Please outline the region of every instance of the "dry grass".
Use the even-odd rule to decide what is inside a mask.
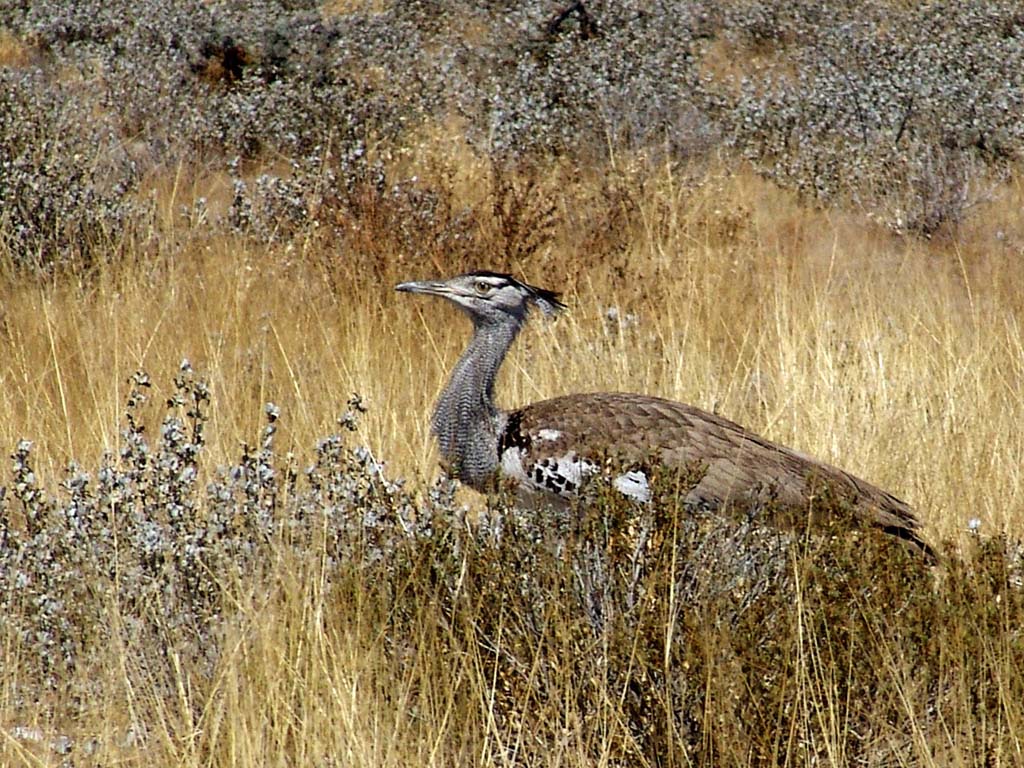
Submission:
[[[22,67],[31,62],[33,54],[32,48],[7,29],[0,27],[0,66],[9,67]]]
[[[813,211],[746,172],[709,172],[694,181],[662,171],[611,193],[586,178],[561,186],[555,173],[538,188],[560,211],[549,248],[515,270],[532,282],[566,290],[570,312],[552,325],[538,321],[522,338],[505,369],[498,396],[507,406],[576,390],[619,389],[654,393],[698,404],[872,480],[916,506],[933,540],[958,538],[972,517],[988,532],[1024,528],[1021,476],[1024,441],[1015,426],[1024,422],[1024,300],[1014,279],[1024,248],[1024,192],[1018,182],[1001,190],[957,240],[906,241],[848,214]],[[106,266],[79,280],[65,275],[46,285],[8,271],[0,284],[0,443],[11,449],[22,436],[36,441],[36,462],[51,479],[72,458],[89,467],[116,446],[128,375],[145,368],[160,392],[186,357],[213,387],[208,465],[215,466],[258,438],[264,402],[281,406],[281,442],[305,457],[357,391],[370,407],[360,436],[395,472],[422,482],[434,475],[436,458],[427,427],[431,404],[469,331],[455,309],[393,293],[393,283],[451,270],[398,256],[392,263],[344,262],[313,242],[267,250],[230,237],[204,239],[167,215],[158,236],[190,238],[196,247],[175,257]],[[131,648],[115,648],[96,685],[105,692],[73,730],[97,736],[92,763],[203,765],[497,765],[509,752],[540,757],[489,720],[497,668],[472,647],[454,665],[435,611],[424,604],[416,648],[388,649],[381,635],[389,610],[366,584],[324,590],[322,563],[284,559],[270,588],[236,587],[238,619],[213,677],[199,684],[188,669],[172,682],[173,695],[138,689]],[[794,700],[821,734],[842,731],[844,659],[828,658],[812,628],[799,645],[804,673]],[[17,680],[0,674],[0,763],[44,766],[60,762],[50,750],[9,736],[13,724],[61,730],[45,711],[13,701]],[[615,730],[615,704],[625,692],[609,690],[604,712],[584,714],[565,701],[564,742],[542,764],[583,765],[595,753],[594,740]],[[918,755],[943,754],[942,764],[974,765],[970,747],[930,742],[935,733],[916,733]],[[483,187],[482,169],[469,167],[458,182],[467,198]],[[617,202],[628,212],[612,233],[595,225]],[[882,638],[897,696],[902,674],[898,650]],[[149,722],[144,749],[124,739],[128,722]],[[481,267],[509,266],[497,250],[475,256]],[[800,751],[790,744],[777,759],[798,765]],[[1022,723],[1019,703],[1003,701],[1011,722]],[[165,182],[162,196],[181,196],[182,184]],[[828,762],[843,765],[842,738]],[[622,248],[595,247],[615,235]],[[414,656],[396,670],[394,653]],[[1012,765],[1021,752],[993,762]]]
[[[623,254],[595,264],[579,244],[579,211],[563,219],[549,253],[517,270],[526,280],[566,290],[570,311],[553,325],[537,321],[511,355],[498,395],[508,406],[570,391],[608,389],[656,393],[712,409],[777,439],[862,474],[911,501],[940,537],[953,536],[970,517],[980,517],[988,530],[1024,525],[1020,481],[1021,437],[1009,428],[1023,417],[1021,296],[1010,278],[1024,238],[1020,188],[1007,188],[977,220],[985,223],[965,241],[920,242],[901,240],[845,215],[810,211],[754,177],[742,173],[685,184],[664,173],[631,194],[637,211]],[[463,317],[449,307],[396,294],[390,289],[397,281],[451,271],[444,264],[394,263],[360,274],[363,263],[302,252],[301,246],[267,251],[234,238],[203,240],[193,251],[162,262],[110,266],[83,280],[59,279],[46,286],[11,274],[4,278],[0,329],[0,441],[12,447],[21,436],[37,441],[40,464],[51,473],[73,458],[86,465],[116,446],[128,375],[145,368],[159,388],[168,385],[182,357],[210,380],[214,394],[211,462],[224,461],[242,442],[255,440],[264,402],[275,401],[284,411],[282,430],[289,447],[304,453],[331,428],[351,392],[362,393],[371,408],[362,437],[400,474],[422,479],[433,476],[435,460],[427,427],[432,402],[469,332]],[[504,258],[480,254],[477,264],[493,267]],[[330,282],[320,266],[331,261]]]
[[[382,0],[330,0],[330,2],[324,3],[321,12],[326,15],[334,14],[339,15],[349,14],[361,12],[384,12],[386,5]]]

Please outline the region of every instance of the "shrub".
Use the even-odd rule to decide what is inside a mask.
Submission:
[[[723,33],[737,55],[749,55],[757,61],[736,85],[736,97],[728,97],[728,88],[716,91],[730,142],[772,178],[824,201],[851,200],[884,212],[882,217],[897,228],[930,235],[944,225],[955,226],[984,191],[984,183],[1020,160],[1024,142],[1024,129],[1016,117],[1024,107],[1024,22],[1015,3],[1000,2],[902,4],[875,2],[849,7],[811,3],[736,5],[727,10]]]
[[[183,162],[216,167],[237,157],[244,169],[283,160],[297,169],[320,163],[336,169],[337,195],[350,198],[384,171],[423,124],[457,126],[480,154],[502,164],[558,156],[599,167],[624,152],[642,153],[656,163],[699,161],[723,146],[750,160],[760,172],[823,203],[858,204],[900,231],[928,234],[956,226],[993,183],[1019,164],[1024,136],[1018,116],[1024,105],[1024,24],[1013,0],[905,5],[878,0],[854,7],[838,2],[605,2],[478,4],[461,1],[390,3],[378,11],[325,12],[315,3],[210,4],[187,0],[139,4],[47,1],[10,9],[5,22],[14,39],[31,47],[34,70],[5,70],[4,177],[7,249],[19,259],[59,260],[103,232],[117,233],[136,213],[127,201],[141,175]],[[248,185],[287,186],[287,181],[246,178]],[[405,184],[409,179],[388,175],[381,188]],[[288,190],[260,192],[285,198]]]
[[[76,102],[77,84],[54,84],[38,69],[19,73],[0,70],[0,252],[9,262],[25,266],[44,267],[61,263],[88,264],[109,250],[124,234],[144,227],[151,212],[148,204],[131,198],[138,185],[138,168],[123,150],[115,127],[108,121],[83,114]]]
[[[1024,591],[1020,587],[1020,557],[1006,541],[978,539],[962,559],[950,554],[940,580],[896,539],[849,528],[839,501],[825,497],[821,530],[784,532],[769,524],[765,511],[680,509],[675,501],[697,478],[678,477],[652,504],[637,508],[598,483],[587,504],[570,512],[519,509],[498,497],[476,518],[454,502],[454,485],[442,479],[417,500],[365,447],[351,447],[345,437],[364,407],[353,397],[337,434],[321,440],[307,469],[273,449],[280,412],[268,404],[261,438],[202,487],[202,451],[210,404],[207,388],[184,362],[155,445],[150,443],[136,415],[150,386],[144,373],[134,376],[120,449],[93,474],[72,465],[55,496],[40,487],[31,467],[31,445],[24,441],[15,449],[13,483],[0,494],[0,631],[22,670],[15,698],[24,701],[56,689],[71,710],[90,669],[103,661],[112,641],[133,648],[133,674],[142,674],[156,694],[173,698],[182,673],[197,684],[214,673],[227,627],[234,621],[232,589],[263,589],[281,562],[317,561],[341,622],[348,611],[367,603],[383,605],[372,628],[402,681],[421,673],[413,649],[429,626],[433,645],[467,701],[480,701],[491,727],[522,737],[506,739],[509,760],[561,743],[567,729],[578,729],[583,750],[624,763],[688,760],[700,764],[802,762],[842,754],[847,765],[913,759],[919,738],[942,743],[948,722],[957,721],[966,738],[1012,733],[999,697],[1017,701],[1024,693]],[[997,737],[985,736],[986,750],[1011,748]]]

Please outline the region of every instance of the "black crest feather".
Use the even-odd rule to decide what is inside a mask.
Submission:
[[[531,299],[546,316],[552,316],[561,310],[565,309],[566,305],[560,300],[560,293],[528,284],[515,278],[511,274],[485,270],[476,270],[467,274],[471,276],[478,277],[498,278],[520,287],[526,291]]]

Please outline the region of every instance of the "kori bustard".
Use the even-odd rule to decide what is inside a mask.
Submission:
[[[520,496],[556,503],[573,499],[587,479],[612,468],[611,482],[620,493],[641,503],[651,500],[651,460],[670,470],[699,467],[703,474],[684,500],[683,504],[715,508],[731,503],[748,505],[766,502],[798,514],[808,510],[812,494],[825,483],[848,502],[856,518],[900,538],[932,560],[934,554],[919,535],[919,524],[909,506],[890,494],[842,470],[772,442],[724,418],[692,406],[652,396],[618,393],[571,394],[505,412],[494,403],[494,383],[502,361],[527,319],[531,304],[550,316],[565,308],[557,293],[524,283],[507,274],[476,270],[447,280],[400,283],[395,290],[443,297],[462,309],[473,322],[473,335],[437,402],[431,425],[448,471],[476,490],[486,492],[503,480],[514,483]]]

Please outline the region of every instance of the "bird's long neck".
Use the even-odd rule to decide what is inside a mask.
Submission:
[[[473,337],[454,369],[447,385],[439,398],[433,417],[433,429],[438,439],[440,450],[453,474],[471,486],[484,487],[498,466],[498,438],[505,416],[494,403],[494,385],[500,365],[522,326],[521,321],[511,321],[500,324],[475,324]]]

